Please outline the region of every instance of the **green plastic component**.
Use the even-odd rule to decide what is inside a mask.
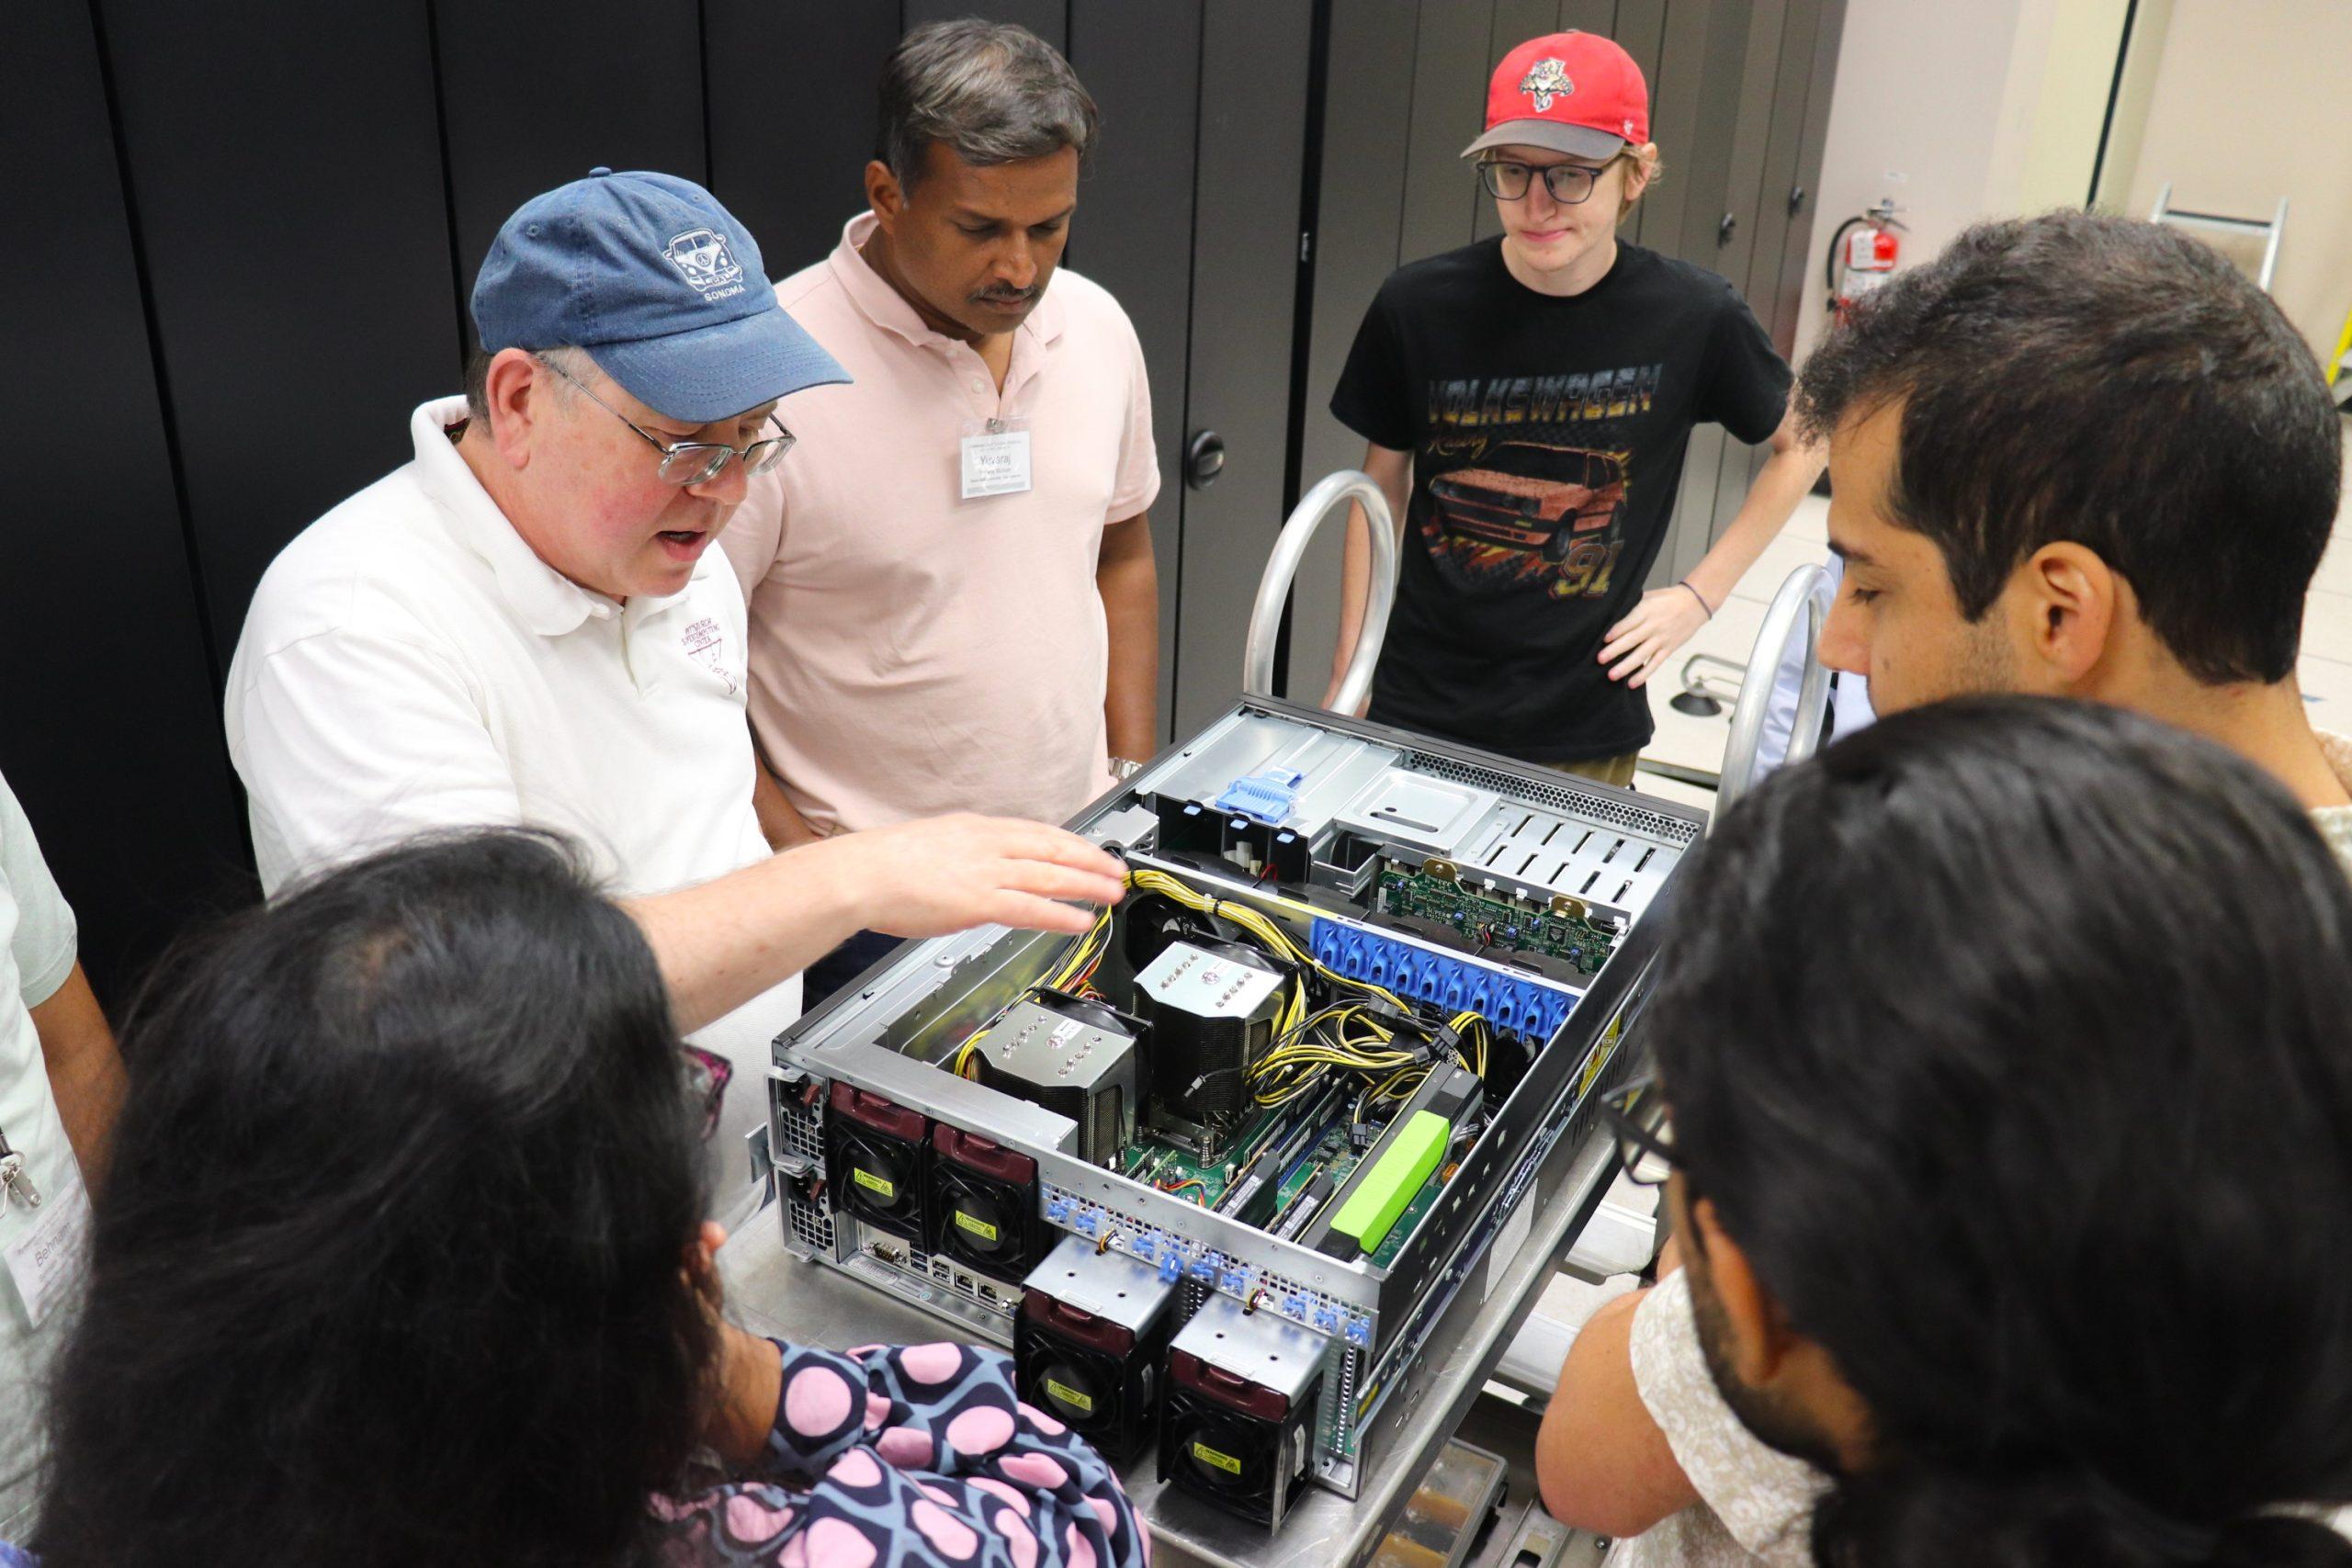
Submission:
[[[1367,1253],[1377,1247],[1438,1166],[1451,1140],[1451,1123],[1432,1111],[1419,1111],[1395,1134],[1371,1168],[1365,1172],[1332,1222],[1332,1229],[1353,1237]]]

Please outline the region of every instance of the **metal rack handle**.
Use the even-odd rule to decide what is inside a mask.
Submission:
[[[1818,659],[1818,645],[1826,616],[1822,590],[1830,584],[1827,571],[1809,563],[1791,572],[1770,604],[1752,650],[1747,674],[1732,713],[1713,820],[1717,820],[1761,777],[1758,751],[1778,671],[1799,617],[1804,616],[1804,672],[1787,750],[1781,766],[1802,762],[1816,750],[1826,713],[1830,673]]]
[[[1371,542],[1371,579],[1363,620],[1351,658],[1336,694],[1335,711],[1352,715],[1368,694],[1395,601],[1399,553],[1387,498],[1367,473],[1343,469],[1326,477],[1305,494],[1283,525],[1259,585],[1245,643],[1242,687],[1245,695],[1273,696],[1276,645],[1284,604],[1307,546],[1324,523],[1351,502],[1364,507]]]

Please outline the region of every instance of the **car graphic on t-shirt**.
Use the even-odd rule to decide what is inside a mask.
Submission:
[[[1537,553],[1548,563],[1562,562],[1579,536],[1608,529],[1624,504],[1626,479],[1624,453],[1513,442],[1493,446],[1479,466],[1454,470],[1432,479],[1428,490],[1444,534],[1480,544]]]

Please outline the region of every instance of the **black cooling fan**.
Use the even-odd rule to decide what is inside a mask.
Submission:
[[[942,1123],[932,1128],[930,1175],[931,1249],[1001,1280],[1018,1282],[1036,1262],[1046,1237],[1038,1217],[1036,1162],[984,1138]]]
[[[1160,1429],[1159,1469],[1162,1477],[1238,1515],[1272,1526],[1278,1523],[1305,1473],[1309,1437],[1306,1407],[1263,1387],[1249,1384],[1178,1349],[1171,1352]]]
[[[1171,942],[1182,940],[1240,941],[1242,933],[1233,923],[1204,912],[1193,910],[1160,894],[1143,894],[1125,901],[1119,910],[1119,923],[1124,932],[1124,950],[1131,970],[1139,974]]]
[[[830,1180],[836,1201],[858,1219],[873,1226],[924,1245],[924,1116],[890,1101],[837,1082],[831,1087],[826,1138]]]
[[[1176,1287],[1159,1280],[1154,1272],[1115,1254],[1098,1256],[1075,1240],[1066,1242],[1028,1279],[1014,1332],[1016,1380],[1023,1399],[1062,1420],[1084,1436],[1115,1466],[1129,1461],[1150,1435],[1162,1362],[1175,1322]],[[1053,1294],[1057,1289],[1082,1299],[1083,1304]]]

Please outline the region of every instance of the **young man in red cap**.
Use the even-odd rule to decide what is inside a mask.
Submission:
[[[1394,617],[1370,698],[1369,716],[1624,785],[1652,727],[1642,686],[1720,605],[1818,476],[1823,458],[1797,437],[1787,411],[1792,373],[1738,294],[1720,276],[1618,239],[1615,229],[1657,172],[1642,73],[1620,46],[1592,33],[1568,32],[1532,39],[1508,53],[1490,79],[1484,133],[1465,150],[1496,202],[1504,234],[1402,267],[1385,282],[1361,328],[1331,403],[1333,415],[1369,441],[1364,468],[1385,490],[1406,547]],[[1667,533],[1691,428],[1707,421],[1772,451],[1733,524],[1687,578],[1645,594],[1641,587]],[[1369,581],[1369,540],[1361,511],[1351,519],[1333,690],[1355,647]]]

